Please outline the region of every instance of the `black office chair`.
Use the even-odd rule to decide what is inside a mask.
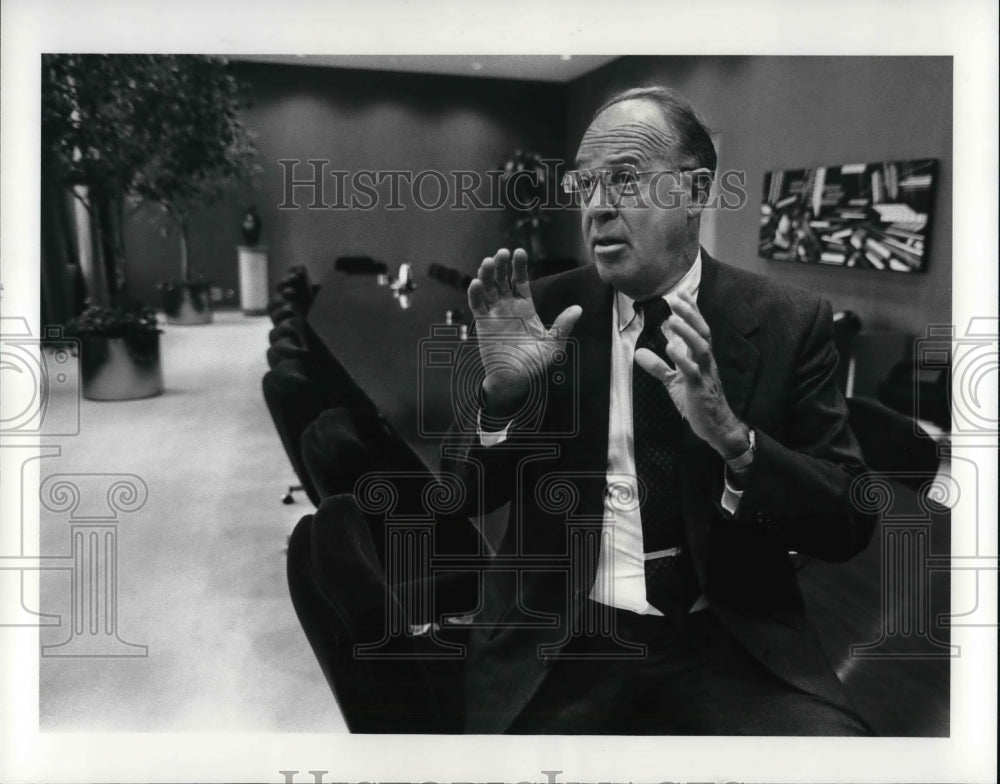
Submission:
[[[268,303],[267,308],[267,312],[273,324],[276,326],[286,319],[301,315],[292,305],[279,297],[274,297]]]
[[[304,332],[304,323],[297,315],[291,315],[279,322],[269,333],[269,345],[266,356],[269,368],[274,369],[277,364],[286,359],[306,360],[309,354],[309,350]]]
[[[841,679],[857,711],[879,735],[924,736],[947,733],[949,689],[947,653],[929,642],[928,634],[936,640],[946,640],[948,632],[940,626],[949,608],[950,580],[947,572],[930,573],[920,559],[948,557],[951,525],[949,509],[936,504],[928,494],[938,473],[939,460],[935,443],[912,419],[869,398],[848,397],[849,423],[875,481],[893,486],[885,499],[895,516],[884,516],[869,547],[847,563],[831,564],[811,558],[798,576],[810,615],[833,667]],[[854,652],[854,647],[874,644],[881,640],[884,647],[866,655]],[[926,521],[932,524],[919,534],[905,529],[910,521]],[[900,593],[901,579],[911,580]]]
[[[300,485],[289,485],[281,501],[286,504],[294,503],[294,492],[305,490],[314,502],[318,500],[314,489],[304,475],[299,448],[303,416],[315,416],[323,407],[317,408],[315,400],[327,395],[326,403],[333,406],[337,401],[335,384],[331,389],[327,381],[330,374],[324,374],[322,367],[328,357],[316,350],[313,336],[305,320],[320,287],[310,281],[308,270],[302,265],[292,265],[277,284],[278,296],[269,303],[268,312],[274,325],[269,334],[269,346],[266,353],[267,364],[273,372],[285,360],[294,360],[296,381],[279,383],[273,378],[265,381],[265,396],[275,424],[294,469],[300,478]],[[304,390],[307,386],[311,387],[305,395],[306,406],[299,411],[287,409],[297,409]]]
[[[350,495],[337,495],[324,500],[315,514],[301,518],[289,541],[287,567],[288,586],[296,613],[351,733],[461,733],[463,696],[462,658],[434,659],[430,655],[441,652],[430,638],[408,634],[386,635],[386,619],[391,616],[404,617],[405,609],[387,582],[367,522]],[[452,639],[457,640],[464,630],[451,630]]]
[[[291,306],[299,316],[305,317],[308,313],[321,286],[312,283],[308,270],[304,265],[294,265],[289,267],[285,274],[278,282],[276,288],[281,301]]]
[[[898,363],[892,367],[886,380],[879,383],[877,393],[879,401],[903,414],[931,422],[947,431],[951,429],[951,365],[926,368],[911,359]]]
[[[871,471],[884,474],[918,492],[926,490],[927,484],[936,476],[940,461],[936,442],[911,418],[893,410],[873,399],[861,397],[847,398],[850,427],[857,438],[865,461]]]
[[[374,469],[370,453],[355,423],[355,419],[345,407],[327,408],[302,432],[300,448],[305,468],[321,499],[352,492],[359,477]]]
[[[334,266],[335,270],[349,274],[366,274],[371,275],[384,274],[388,274],[388,267],[384,262],[376,261],[368,256],[341,256],[336,259]]]
[[[835,375],[836,382],[842,393],[848,397],[853,394],[852,371],[854,341],[862,326],[861,320],[854,312],[847,310],[835,313],[833,317],[834,343],[838,356],[838,364]]]
[[[309,476],[302,458],[300,445],[303,431],[328,407],[328,401],[322,390],[306,373],[300,359],[285,359],[276,364],[274,368],[266,373],[262,381],[262,390],[267,407],[286,453],[302,488],[314,505],[319,505],[321,498]],[[292,485],[282,499],[286,504],[296,488]]]
[[[290,485],[282,498],[283,503],[293,503],[296,490],[304,490],[315,505],[321,498],[305,470],[301,455],[301,437],[304,430],[324,409],[342,405],[352,406],[362,410],[370,409],[371,405],[350,376],[314,332],[300,312],[302,303],[288,302],[272,314],[276,324],[269,332],[269,346],[266,353],[268,365],[273,373],[286,361],[285,372],[264,382],[265,398],[286,452],[300,481],[300,485]],[[293,278],[301,281],[303,276],[296,273]],[[304,292],[307,280],[298,286]]]
[[[435,490],[448,491],[438,476],[427,468],[421,460],[374,409],[335,408],[324,411],[302,434],[301,448],[302,462],[321,500],[341,493],[357,491],[360,485],[373,488],[383,481],[391,486],[396,499],[394,507],[385,514],[366,514],[380,563],[386,564],[385,545],[387,515],[399,519],[427,518],[429,511],[425,505],[428,494]],[[414,623],[438,623],[443,616],[450,618],[474,614],[478,610],[481,584],[479,573],[473,570],[436,573],[434,580],[434,617],[422,617]],[[484,538],[468,518],[455,514],[437,514],[434,519],[434,545],[436,554],[451,556],[476,556],[489,551]]]

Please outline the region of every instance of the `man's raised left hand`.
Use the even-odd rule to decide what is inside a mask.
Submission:
[[[672,312],[666,323],[669,329],[665,351],[678,369],[672,370],[664,360],[648,349],[636,350],[635,360],[643,369],[664,383],[673,401],[696,435],[711,446],[727,461],[745,453],[749,443],[749,428],[736,417],[725,398],[712,349],[710,328],[700,312],[694,299],[689,294],[676,294],[666,297]]]

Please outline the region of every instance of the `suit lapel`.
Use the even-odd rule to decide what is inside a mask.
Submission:
[[[727,279],[720,265],[702,249],[702,274],[697,304],[711,330],[712,347],[724,393],[731,408],[738,418],[746,418],[760,354],[750,337],[758,330],[759,323],[742,289]],[[686,426],[683,446],[682,483],[687,536],[693,562],[702,586],[706,584],[705,565],[707,561],[711,526],[708,521],[714,516],[714,502],[719,501],[711,496],[718,491],[724,466],[718,454]]]
[[[747,298],[747,293],[720,274],[720,265],[702,249],[702,278],[699,290],[698,305],[712,332],[712,346],[724,392],[731,408],[738,417],[745,417],[759,356],[758,350],[750,339],[760,326]]]
[[[585,489],[575,515],[585,518],[603,517],[605,474],[608,452],[608,430],[610,399],[611,340],[613,288],[599,280],[596,268],[592,268],[592,279],[581,287],[579,301],[583,312],[572,334],[578,357],[577,371],[579,383],[575,385],[575,397],[577,435],[564,446],[567,451],[565,465],[586,479],[582,482]]]

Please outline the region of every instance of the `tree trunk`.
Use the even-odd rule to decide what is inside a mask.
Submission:
[[[88,297],[103,306],[112,307],[123,303],[125,294],[125,266],[122,225],[123,215],[123,202],[120,196],[95,189],[74,187],[74,194],[82,208],[76,210],[78,249],[85,278]]]
[[[188,229],[186,220],[178,221],[180,230],[180,260],[181,276],[182,282],[188,283],[190,279],[189,261],[188,258]]]

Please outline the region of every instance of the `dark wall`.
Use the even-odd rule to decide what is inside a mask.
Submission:
[[[857,311],[867,332],[923,333],[927,324],[949,322],[951,313],[952,73],[951,58],[903,57],[624,57],[570,84],[558,85],[454,77],[239,63],[235,66],[255,97],[246,122],[256,133],[264,170],[256,191],[243,191],[195,214],[191,235],[191,266],[224,288],[237,289],[236,249],[242,211],[255,203],[265,225],[261,241],[270,248],[271,285],[290,264],[304,263],[318,276],[340,254],[369,254],[394,266],[406,260],[422,270],[433,260],[473,271],[480,259],[504,242],[505,216],[501,211],[423,210],[404,199],[404,210],[387,210],[388,186],[379,187],[381,203],[374,209],[308,209],[310,190],[295,189],[296,209],[282,209],[284,177],[279,158],[329,160],[328,170],[492,170],[518,147],[570,160],[594,109],[614,90],[643,83],[665,83],[684,93],[719,134],[720,169],[745,171],[748,199],[744,208],[716,213],[714,228],[706,231],[706,246],[724,260],[826,295],[837,308]],[[762,174],[771,169],[924,157],[939,158],[938,185],[926,273],[907,275],[766,261],[755,256]],[[162,236],[156,224],[139,217],[129,231],[130,279],[134,293],[155,302],[155,282],[177,275],[176,235]],[[579,213],[553,214],[548,253],[586,258],[579,241]],[[325,202],[338,201],[334,178],[326,177]],[[300,164],[295,176],[305,178],[310,169]]]
[[[746,171],[749,200],[743,209],[718,212],[714,236],[706,244],[720,259],[826,295],[837,309],[853,309],[862,319],[865,331],[888,331],[924,334],[926,324],[950,323],[952,256],[952,61],[947,57],[630,57],[621,59],[569,85],[568,142],[575,148],[596,107],[615,91],[640,84],[658,83],[677,88],[696,106],[720,137],[720,171],[731,169]],[[816,266],[766,260],[756,257],[756,243],[763,174],[772,169],[937,157],[940,162],[926,273],[904,274]]]
[[[297,180],[311,177],[307,158],[329,160],[322,202],[336,204],[339,196],[331,170],[479,171],[495,170],[517,147],[549,155],[561,155],[566,146],[566,87],[532,83],[454,77],[239,63],[233,66],[251,89],[254,102],[246,114],[247,125],[256,132],[263,173],[256,191],[239,191],[220,204],[199,211],[191,231],[191,266],[225,288],[237,288],[236,246],[240,243],[239,219],[248,204],[255,204],[264,224],[260,243],[269,246],[271,286],[290,264],[305,264],[317,277],[338,255],[365,254],[387,262],[392,270],[403,261],[412,263],[419,272],[435,261],[473,271],[485,254],[491,254],[504,240],[505,218],[502,211],[422,209],[403,197],[404,210],[388,210],[389,184],[379,187],[380,203],[373,209],[309,209],[313,199],[309,188],[295,188],[293,201],[300,207],[281,210],[285,177],[279,159],[303,160],[294,173]],[[144,259],[130,274],[131,287],[141,298],[152,298],[156,281],[176,275],[176,235],[162,237],[154,221],[134,220],[129,233],[129,252]],[[425,182],[424,202],[435,202],[438,192],[434,181]],[[477,192],[485,201],[488,185]]]

